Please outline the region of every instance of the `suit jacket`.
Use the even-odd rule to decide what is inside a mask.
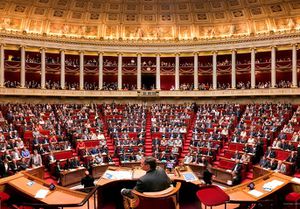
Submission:
[[[161,191],[168,188],[170,186],[171,182],[171,181],[165,172],[162,168],[156,168],[158,169],[146,171],[148,172],[138,180],[134,189],[140,192],[150,192]]]
[[[241,171],[242,165],[239,163],[238,163],[234,165],[232,169],[232,171],[234,171],[239,174]]]

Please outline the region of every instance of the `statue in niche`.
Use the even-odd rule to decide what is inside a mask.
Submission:
[[[69,25],[65,24],[63,24],[62,30],[62,34],[68,34],[70,30]]]
[[[231,25],[229,31],[229,35],[233,35],[236,34],[237,30],[236,25]]]
[[[3,21],[1,25],[0,26],[1,28],[5,29],[9,29],[11,25],[11,19],[9,18],[3,18]]]
[[[80,26],[79,29],[79,34],[81,35],[85,35],[86,33],[86,26]]]
[[[292,30],[295,29],[295,25],[296,25],[293,19],[291,18],[289,18],[288,21],[287,25],[291,31]]]
[[[208,27],[207,29],[206,27],[205,37],[209,37],[210,38],[215,37],[216,34],[215,29],[214,27]]]
[[[142,28],[141,27],[137,27],[135,34],[135,37],[140,38],[144,37],[144,32]]]

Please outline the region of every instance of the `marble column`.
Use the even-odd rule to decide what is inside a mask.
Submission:
[[[231,61],[232,65],[231,80],[231,87],[232,89],[236,89],[236,51],[234,48],[232,51],[232,59]]]
[[[161,84],[160,86],[161,81],[160,76],[160,54],[157,54],[156,57],[156,90],[161,90]]]
[[[41,89],[45,89],[46,88],[45,84],[46,86],[46,52],[45,48],[41,48],[40,50],[41,56]]]
[[[0,87],[4,87],[5,85],[5,72],[4,61],[5,59],[4,46],[2,43],[0,46]]]
[[[296,87],[298,86],[297,71],[297,44],[293,44],[292,47],[292,87]]]
[[[61,55],[61,60],[60,58],[61,66],[61,75],[60,77],[61,89],[65,89],[65,51],[63,50],[60,51]]]
[[[255,56],[256,50],[255,48],[251,48],[251,88],[254,89],[256,85],[255,70],[255,58],[256,60]]]
[[[118,53],[118,90],[122,90],[122,54],[120,53]]]
[[[216,90],[217,88],[217,51],[213,51],[213,89]]]
[[[141,55],[139,52],[137,55],[137,90],[141,90],[142,84],[142,79],[141,64]]]
[[[199,89],[199,85],[198,72],[198,54],[196,51],[194,54],[194,90],[198,90]]]
[[[80,76],[79,81],[80,81],[79,85],[80,83],[79,87],[80,85],[80,90],[84,90],[84,52],[82,51],[79,52],[80,60]]]
[[[272,46],[271,51],[271,88],[275,88],[276,84],[276,47],[274,46]]]
[[[100,52],[98,54],[98,65],[99,71],[98,86],[99,90],[102,90],[103,88],[103,54],[104,53]]]
[[[180,67],[179,64],[179,58],[180,60],[179,55],[181,54],[177,53],[175,55],[175,90],[179,90],[180,88],[180,74],[179,70],[180,72],[179,67]]]
[[[21,88],[25,88],[26,78],[26,71],[25,73],[26,67],[26,57],[25,46],[21,46],[21,76],[20,74],[21,79],[20,80]]]

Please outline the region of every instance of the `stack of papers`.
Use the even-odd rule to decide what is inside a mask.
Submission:
[[[249,191],[248,192],[248,193],[256,197],[261,197],[259,196],[263,195],[263,193],[257,190],[251,190]]]
[[[117,180],[126,179],[132,179],[132,171],[117,171],[107,170],[103,175],[102,177],[106,179],[113,179]]]
[[[38,190],[35,196],[35,198],[37,198],[41,199],[45,198],[49,191],[50,190],[41,189],[39,190]]]
[[[284,182],[279,181],[277,180],[273,180],[269,182],[268,182],[263,185],[263,189],[267,191],[271,191],[277,187],[283,184]]]
[[[182,174],[184,178],[184,180],[188,182],[197,180],[197,178],[192,174],[194,173],[185,173],[183,174]]]

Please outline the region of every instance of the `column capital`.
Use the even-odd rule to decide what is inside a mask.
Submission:
[[[142,54],[143,53],[140,52],[136,53],[136,56],[142,56]]]
[[[178,53],[175,53],[175,56],[180,56],[180,52],[176,52]]]
[[[79,54],[84,54],[85,51],[83,50],[78,51]]]
[[[97,52],[98,56],[102,55],[103,57],[104,53],[105,52]]]
[[[117,52],[118,57],[119,56],[122,56],[123,54],[123,52]]]
[[[0,47],[5,47],[7,45],[4,43],[0,43]]]
[[[46,47],[43,47],[39,48],[40,53],[41,53],[46,51]]]
[[[232,54],[233,52],[237,52],[237,49],[233,48],[235,49],[231,49]]]
[[[195,55],[199,56],[199,52],[197,51],[198,52],[193,52],[194,57]]]
[[[160,57],[161,55],[161,53],[156,53],[156,55],[155,53],[156,57]]]
[[[257,48],[255,47],[251,47],[250,49],[251,53],[253,50],[255,54],[257,52]]]
[[[24,49],[28,46],[24,45],[20,45],[19,47],[20,49],[24,48]]]
[[[64,52],[65,54],[66,50],[67,49],[59,49],[60,52]]]
[[[215,50],[211,52],[214,54],[218,54],[218,51]]]
[[[277,49],[277,47],[278,46],[274,45],[269,47],[272,49],[274,49],[272,48]]]
[[[297,44],[299,43],[294,43],[290,45],[293,47],[295,46],[297,51],[299,45]]]

